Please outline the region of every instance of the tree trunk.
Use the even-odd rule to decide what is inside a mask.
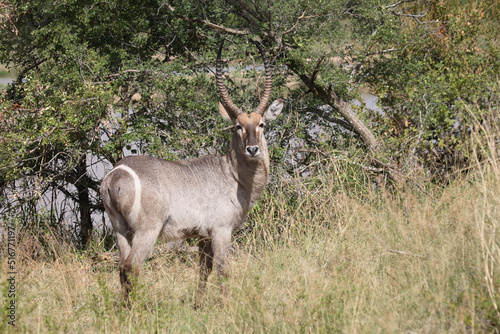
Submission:
[[[314,73],[310,76],[303,72],[303,67],[296,60],[288,58],[286,63],[292,71],[298,75],[301,80],[309,89],[315,95],[324,102],[329,105],[340,114],[351,127],[350,131],[353,131],[360,136],[361,139],[365,144],[372,155],[370,160],[373,165],[377,167],[382,168],[386,171],[391,179],[399,186],[404,185],[404,178],[401,174],[399,168],[391,163],[384,163],[377,159],[375,154],[381,150],[382,146],[373,134],[371,130],[362,122],[352,109],[350,102],[341,100],[332,88],[325,88],[315,84],[314,80],[316,73]]]
[[[89,192],[89,187],[85,183],[86,177],[82,176],[75,184],[78,194],[78,200],[80,216],[80,233],[81,243],[84,248],[91,239],[92,235],[92,229],[93,229],[91,217],[91,210],[92,206],[90,201]],[[78,175],[85,175],[86,171],[86,160],[84,157],[77,167],[78,171]]]
[[[77,191],[80,193],[78,194],[80,215],[81,237],[82,246],[86,246],[90,240],[92,235],[92,229],[91,210],[88,189],[89,188],[83,187]]]

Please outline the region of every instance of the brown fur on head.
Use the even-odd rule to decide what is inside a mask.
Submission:
[[[231,121],[235,128],[235,135],[233,136],[233,140],[237,140],[241,145],[240,149],[244,151],[245,155],[252,157],[257,157],[261,152],[265,141],[264,132],[264,128],[267,121],[274,120],[281,113],[283,106],[283,100],[277,98],[271,105],[262,115],[258,112],[234,114],[230,114],[221,102],[219,100],[219,111],[225,120]]]

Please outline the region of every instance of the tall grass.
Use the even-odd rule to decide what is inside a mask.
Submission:
[[[204,307],[197,310],[192,307],[197,281],[197,257],[191,254],[176,256],[160,249],[145,265],[130,310],[122,306],[115,254],[100,251],[97,244],[87,252],[77,252],[49,232],[37,235],[35,241],[18,231],[17,253],[18,305],[15,327],[9,326],[4,316],[0,323],[2,332],[119,332],[226,333],[243,332],[274,333],[328,333],[332,332],[361,333],[415,332],[419,333],[456,332],[498,332],[500,327],[500,205],[500,167],[498,163],[496,136],[492,135],[478,143],[476,155],[482,157],[468,175],[459,178],[444,188],[427,184],[425,191],[408,189],[397,192],[374,187],[369,178],[351,164],[333,159],[324,164],[315,176],[304,180],[281,181],[271,186],[250,216],[247,229],[238,234],[231,260],[231,276],[228,282],[230,293],[227,299],[221,298],[214,276],[210,280]],[[5,293],[7,265],[6,250],[2,250],[2,311],[9,301]]]

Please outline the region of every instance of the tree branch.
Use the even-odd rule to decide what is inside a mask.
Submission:
[[[211,23],[205,20],[196,19],[192,19],[184,16],[178,15],[176,16],[184,21],[196,23],[201,23],[210,27],[217,30],[223,31],[227,33],[235,35],[239,35],[241,36],[250,34],[250,32],[247,28],[242,30],[230,28],[218,25]]]
[[[291,32],[297,28],[301,20],[306,19],[317,17],[319,17],[319,15],[312,15],[306,16],[307,10],[309,6],[309,0],[306,5],[306,8],[301,15],[301,16],[298,17],[294,25],[289,29],[282,33],[281,38],[282,39],[283,39],[285,35]]]
[[[249,33],[251,32],[247,29],[240,30],[226,27],[214,24],[205,20],[197,19],[193,19],[179,14],[175,14],[175,8],[174,8],[170,5],[168,5],[168,9],[173,13],[174,13],[176,17],[180,18],[182,20],[193,23],[200,23],[210,27],[217,30],[223,31],[230,34],[235,35],[241,35],[239,36],[251,34]]]
[[[388,53],[390,52],[403,50],[405,48],[388,48],[390,49],[381,50],[370,53],[365,54],[365,56],[370,56],[382,54]]]
[[[311,82],[314,86],[315,83],[314,83],[318,74],[321,64],[327,55],[329,53],[324,53],[322,57],[319,59],[311,76]]]
[[[329,115],[324,111],[318,108],[307,108],[303,111],[313,113],[319,116],[329,122],[334,123],[341,126],[347,130],[352,132],[353,131],[353,127],[349,123],[342,119],[336,118],[334,118]]]
[[[401,0],[391,5],[385,6],[385,9],[392,8],[393,8],[403,3],[409,2],[413,2],[416,0]]]
[[[339,112],[346,121],[352,126],[352,130],[361,137],[363,141],[368,147],[371,152],[376,153],[380,148],[380,144],[371,131],[368,129],[354,112],[351,107],[349,102],[341,100],[332,88],[326,89],[316,84],[309,76],[302,72],[302,67],[295,59],[288,59],[287,64],[292,71],[297,74],[304,84],[320,99]]]
[[[247,4],[240,0],[232,0],[231,2],[235,7],[239,6],[241,8],[240,12],[242,17],[251,25],[254,30],[258,30],[258,25],[256,21],[254,20],[257,20],[264,24],[265,20],[264,18],[261,14],[250,8]]]
[[[241,7],[244,10],[261,22],[265,22],[265,20],[261,13],[254,10],[247,5],[244,1],[240,0],[236,0],[237,2]],[[233,2],[234,4],[234,1]]]

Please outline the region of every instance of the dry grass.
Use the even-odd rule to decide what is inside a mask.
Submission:
[[[500,301],[500,170],[494,158],[478,166],[475,173],[444,188],[428,186],[426,195],[409,190],[396,193],[371,188],[369,182],[353,178],[354,173],[343,162],[332,161],[314,179],[277,185],[266,194],[250,218],[251,230],[238,235],[236,249],[231,259],[232,275],[228,283],[231,295],[224,301],[219,294],[216,281],[212,276],[203,309],[196,310],[192,307],[197,278],[196,255],[173,256],[169,254],[155,255],[145,265],[131,310],[122,307],[117,267],[112,258],[74,251],[49,235],[37,237],[45,240],[45,252],[33,252],[39,245],[26,239],[18,244],[18,303],[16,328],[9,326],[3,317],[0,330],[6,332],[113,332],[232,333],[236,332],[283,333],[366,333],[410,332],[415,333],[498,332],[500,324],[498,305]],[[1,283],[6,283],[7,262],[3,257]],[[1,308],[5,310],[8,299],[3,292]]]

